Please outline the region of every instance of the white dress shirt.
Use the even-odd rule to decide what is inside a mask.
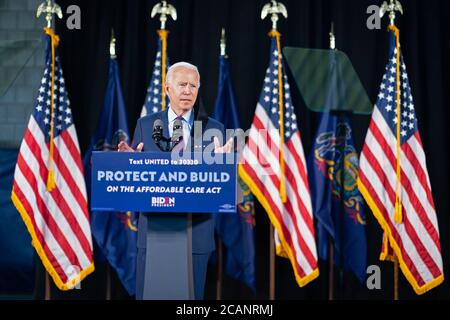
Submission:
[[[185,148],[188,144],[190,138],[190,134],[193,122],[193,112],[192,108],[190,111],[186,113],[182,116],[183,120],[182,122],[183,124],[183,136],[184,146]],[[169,104],[168,116],[169,132],[169,136],[172,137],[173,133],[173,127],[175,119],[178,117]]]

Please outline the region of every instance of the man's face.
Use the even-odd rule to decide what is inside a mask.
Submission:
[[[172,108],[177,115],[182,115],[192,109],[194,105],[197,98],[199,86],[199,77],[196,71],[183,67],[179,67],[174,70],[172,74],[172,78],[170,83],[166,84],[166,91],[168,95],[170,100],[170,104]]]

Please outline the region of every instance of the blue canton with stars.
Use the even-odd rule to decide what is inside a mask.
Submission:
[[[46,58],[44,75],[41,81],[41,85],[38,92],[38,95],[33,113],[33,116],[38,124],[45,137],[47,144],[50,140],[51,110],[51,87],[52,65],[52,58],[51,41],[49,36],[46,37]],[[53,137],[55,138],[70,126],[72,125],[73,121],[68,97],[63,76],[59,58],[55,50],[55,70],[54,93],[54,130]]]
[[[278,77],[278,53],[276,39],[272,37],[271,46],[271,50],[270,63],[265,75],[263,91],[260,96],[259,102],[264,108],[271,120],[275,128],[279,129],[280,112],[279,111],[279,97],[278,90],[279,92]],[[283,96],[284,110],[284,132],[286,141],[290,139],[294,135],[297,130],[297,123],[293,105],[292,104],[290,92],[290,87],[287,81],[287,77],[284,73],[283,59],[282,61],[283,79],[283,90],[284,98]]]
[[[161,39],[158,39],[158,49],[151,79],[149,86],[147,90],[147,94],[143,108],[141,114],[143,116],[157,112],[162,111],[161,95],[162,87],[162,76],[161,72],[162,68],[162,43]],[[166,55],[166,73],[169,66],[169,60]],[[166,94],[166,105],[167,107],[169,102]]]
[[[397,60],[397,50],[395,46],[395,37],[391,31],[390,36],[390,60],[386,67],[386,73],[384,74],[377,100],[376,105],[380,112],[391,129],[394,136],[397,134],[397,106],[396,99],[397,95],[396,90]],[[405,65],[403,60],[403,56],[400,53],[401,59],[400,78],[401,82],[400,121],[401,126],[400,130],[401,144],[407,141],[418,130],[412,96]]]

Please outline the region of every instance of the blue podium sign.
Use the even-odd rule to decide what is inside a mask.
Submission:
[[[225,161],[230,155],[218,155],[222,160],[217,163],[208,164],[195,154],[184,154],[182,158],[173,159],[171,153],[145,152],[128,153],[124,152],[93,152],[91,160],[92,166],[91,211],[130,211],[153,212],[207,212],[212,213],[227,212],[236,213],[236,161]]]

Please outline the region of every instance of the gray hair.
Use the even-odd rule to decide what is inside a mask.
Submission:
[[[194,65],[187,62],[179,62],[174,64],[169,67],[166,76],[166,83],[169,84],[170,84],[173,76],[173,73],[176,69],[181,68],[186,68],[192,70],[193,70],[197,73],[199,80],[199,88],[200,86],[200,74],[197,67]]]

